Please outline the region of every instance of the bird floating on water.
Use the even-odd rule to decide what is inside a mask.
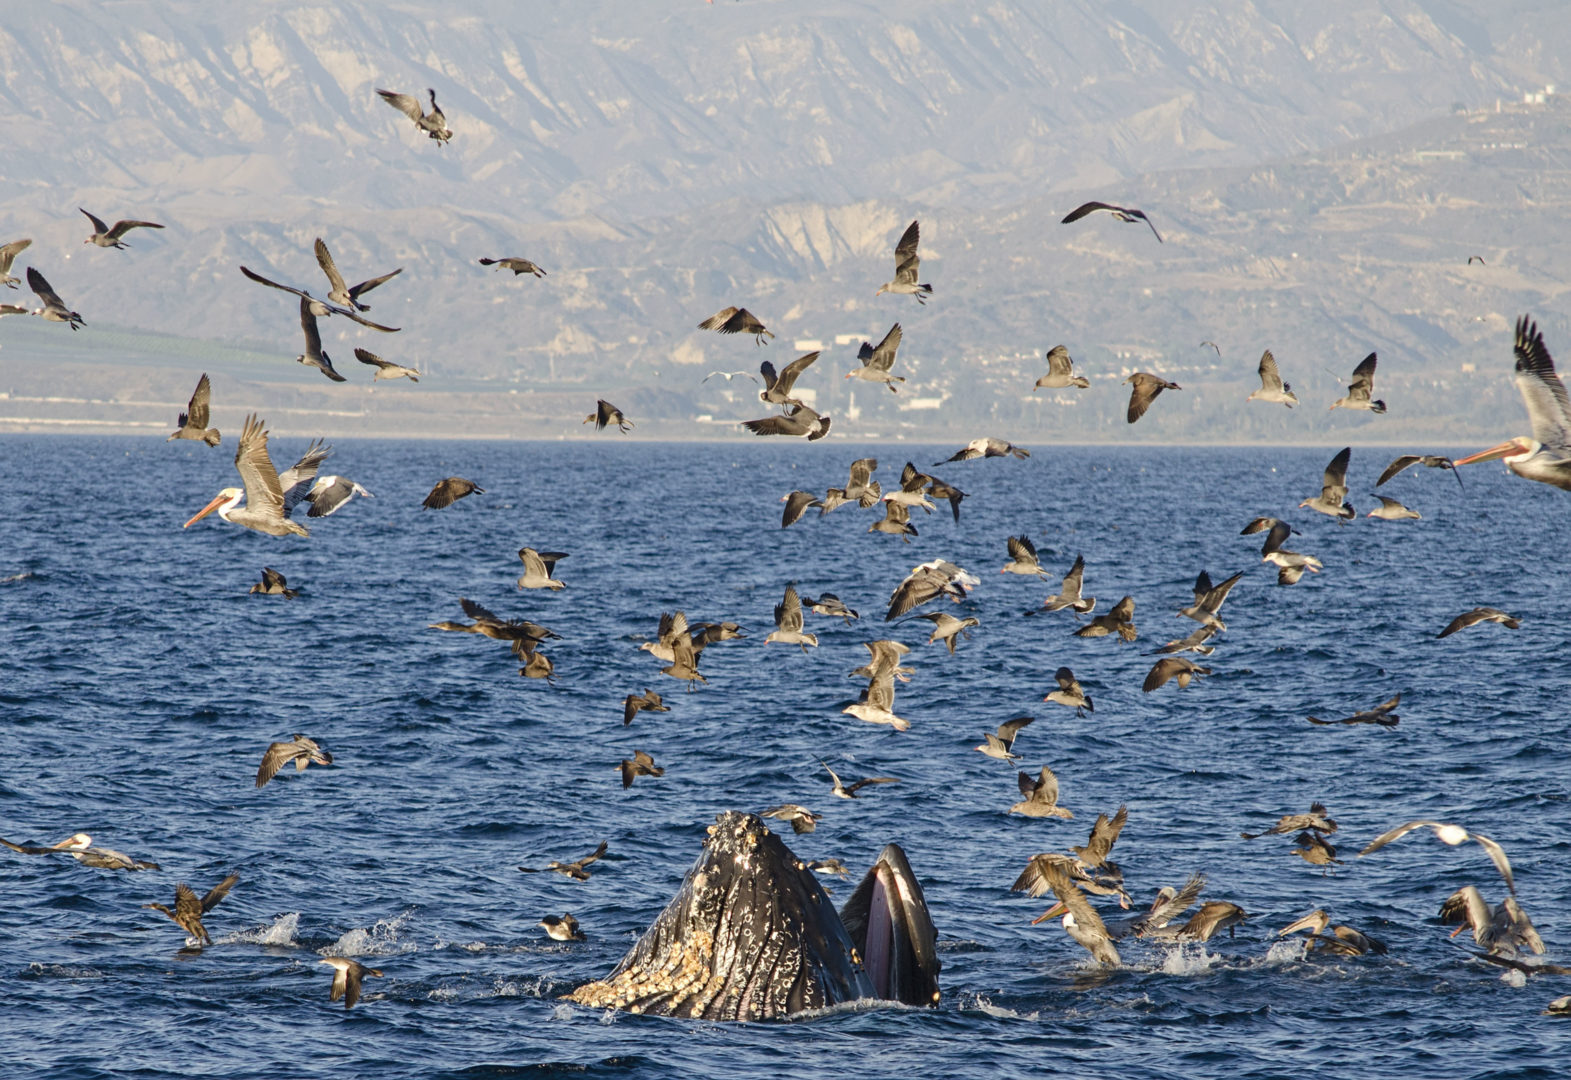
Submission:
[[[184,440],[201,440],[214,447],[221,443],[221,434],[217,428],[209,428],[211,387],[208,376],[204,373],[200,378],[190,399],[187,410],[179,414],[178,430],[169,436],[165,441]]]
[[[1553,360],[1535,323],[1526,314],[1517,321],[1515,339],[1515,379],[1532,426],[1532,437],[1517,436],[1495,447],[1457,460],[1457,466],[1498,459],[1519,476],[1571,491],[1571,397],[1556,372]]]
[[[903,234],[895,250],[895,277],[880,287],[875,296],[886,292],[903,295],[914,295],[920,304],[925,304],[927,296],[932,294],[932,285],[918,282],[920,261],[918,253],[920,236],[919,221],[913,220]]]
[[[133,220],[120,220],[111,228],[103,220],[83,209],[78,209],[86,216],[94,227],[95,232],[82,243],[107,248],[118,248],[123,249],[127,247],[122,238],[131,229],[139,227],[163,229],[164,225],[147,221]]]
[[[380,89],[375,91],[384,101],[404,114],[413,122],[417,130],[421,131],[444,147],[453,135],[447,124],[444,114],[437,104],[434,89],[427,88],[431,106],[429,113],[424,111],[418,98],[408,94]]]
[[[1388,950],[1385,944],[1345,925],[1331,925],[1328,913],[1322,909],[1318,909],[1278,931],[1278,938],[1297,932],[1308,932],[1308,938],[1305,943],[1305,950],[1339,955],[1385,954]]]
[[[1161,235],[1145,213],[1140,209],[1122,207],[1098,201],[1089,201],[1073,210],[1061,220],[1061,224],[1071,224],[1093,213],[1105,212],[1126,223],[1146,223],[1159,242],[1163,242]]]

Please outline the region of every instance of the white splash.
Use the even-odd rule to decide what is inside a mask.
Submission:
[[[299,916],[298,912],[283,914],[271,925],[245,931],[238,931],[218,940],[226,944],[240,943],[279,946],[291,946],[296,944]]]
[[[1014,1019],[1034,1021],[1040,1017],[1040,1012],[1022,1013],[1006,1007],[993,1004],[990,999],[981,994],[963,996],[960,1003],[961,1008],[971,1008],[998,1019]]]
[[[391,918],[378,921],[367,929],[357,928],[346,932],[331,945],[318,950],[318,955],[351,957],[360,956],[395,955],[416,951],[418,946],[412,942],[399,941],[400,933],[413,918],[414,909],[410,908]]]
[[[1221,957],[1217,954],[1206,953],[1203,943],[1196,943],[1193,947],[1182,944],[1164,956],[1160,969],[1165,974],[1180,976],[1200,974],[1207,972]]]
[[[1270,945],[1265,956],[1261,962],[1263,966],[1279,965],[1298,962],[1304,958],[1304,943],[1300,940],[1278,940]]]

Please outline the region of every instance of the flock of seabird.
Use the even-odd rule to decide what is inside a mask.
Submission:
[[[1121,919],[1102,918],[1090,897],[1113,897],[1126,909],[1132,901],[1111,852],[1130,815],[1123,805],[1111,816],[1099,814],[1085,846],[1032,856],[1012,888],[1058,901],[1035,921],[1062,916],[1063,930],[1102,966],[1122,963],[1114,942],[1131,936],[1167,942],[1204,941],[1248,918],[1240,906],[1208,900],[1180,924],[1204,890],[1205,875],[1159,890],[1149,909]],[[319,440],[281,474],[271,460],[265,423],[253,414],[244,420],[234,461],[244,487],[225,487],[185,527],[216,511],[221,520],[272,536],[310,534],[292,514],[304,502],[311,518],[327,516],[371,492],[345,476],[317,476],[331,450]],[[1376,486],[1417,465],[1457,472],[1459,466],[1498,458],[1519,475],[1571,491],[1571,404],[1536,325],[1523,316],[1515,333],[1516,376],[1534,432],[1457,461],[1434,455],[1402,454],[1383,471]],[[1495,909],[1472,884],[1460,888],[1440,910],[1443,921],[1471,930],[1481,958],[1533,973],[1565,970],[1520,959],[1545,948],[1517,900],[1511,865],[1503,849],[1489,837],[1455,824],[1416,819],[1380,835],[1359,853],[1366,856],[1412,832],[1426,828],[1447,845],[1477,842],[1497,869],[1509,893]],[[868,531],[910,538],[912,511],[933,512],[936,498],[948,501],[958,523],[963,490],[906,462],[898,486],[886,492],[874,477],[878,460],[853,461],[845,488],[787,493],[781,527],[790,527],[816,506],[821,517],[844,505],[885,507]],[[305,347],[297,361],[344,382],[323,348],[316,320],[337,315],[386,334],[398,329],[366,319],[363,296],[401,274],[401,267],[349,286],[320,237],[313,249],[329,288],[325,299],[240,266],[245,278],[296,297]],[[1142,687],[1149,694],[1173,681],[1183,690],[1211,671],[1180,653],[1211,654],[1210,640],[1227,629],[1219,613],[1243,571],[1216,583],[1201,569],[1189,604],[1175,613],[1198,623],[1197,630],[1162,647]],[[820,354],[813,351],[778,369],[764,360],[759,401],[779,411],[743,424],[755,434],[822,439],[832,422],[794,393]],[[747,636],[737,622],[689,624],[684,611],[660,613],[656,638],[639,646],[665,665],[657,670],[693,689],[707,681],[698,669],[707,646]],[[902,733],[913,726],[894,712],[895,684],[910,682],[909,645],[884,637],[866,643],[870,660],[850,674],[867,685],[843,713]],[[540,649],[557,634],[524,618],[504,618],[468,598],[459,600],[471,622],[444,621],[430,627],[508,642],[524,677],[554,679],[554,666]],[[1079,637],[1137,640],[1134,597],[1125,596],[1101,615],[1084,591],[1085,559],[1078,556],[1057,590],[1025,615],[1070,611]],[[949,561],[935,559],[915,567],[891,592],[886,623],[936,600],[964,601],[980,579]],[[807,629],[807,613],[853,622],[861,617],[830,592],[806,599],[788,582],[765,642],[816,648],[818,637]],[[1317,802],[1307,814],[1289,814],[1257,835],[1293,835],[1295,855],[1326,871],[1341,862],[1330,839],[1338,827]],[[1387,946],[1317,909],[1278,932],[1305,935],[1305,952],[1343,955],[1385,952]],[[186,931],[188,948],[212,943],[203,920],[240,879],[231,873],[201,897],[180,882],[173,907],[148,902]],[[1261,559],[1275,565],[1284,587],[1325,568],[1319,559],[1283,547],[1296,530],[1277,518],[1257,518],[1242,534],[1267,533]],[[118,870],[157,870],[157,864],[93,845],[90,834],[77,833],[54,845],[0,844],[24,855],[66,855],[89,867]],[[1070,820],[1055,773],[1045,764],[1035,773],[1017,772],[1018,799],[1007,813]],[[913,220],[896,244],[894,277],[876,290],[928,303],[934,287],[920,281],[920,224]],[[334,756],[304,734],[269,744],[254,779],[263,788],[285,767],[332,766]],[[893,373],[904,332],[897,321],[878,344],[862,343],[858,366],[844,375],[897,390],[905,378]],[[1357,514],[1347,502],[1350,447],[1329,463],[1319,491],[1299,505],[1345,522]],[[416,96],[380,89],[377,93],[443,148],[453,135],[431,89],[429,111]],[[42,306],[0,305],[0,314],[30,314],[77,329],[86,324],[31,266],[25,279]],[[211,422],[211,381],[203,374],[170,440],[222,442]],[[565,590],[555,568],[568,554],[522,547],[519,589]],[[1329,407],[1385,413],[1388,405],[1373,396],[1377,357],[1371,352],[1354,370],[1347,392]],[[729,306],[698,323],[699,329],[752,336],[761,347],[776,335],[745,307]],[[329,1000],[355,1006],[364,977],[384,974],[343,956],[321,960],[335,970]],[[933,624],[927,644],[943,644],[950,654],[981,625],[979,618],[930,611],[916,616]],[[1017,743],[1034,718],[1018,717],[987,733],[976,751],[1015,766]],[[1293,407],[1299,402],[1268,349],[1259,360],[1260,387],[1248,399]],[[1163,392],[1182,388],[1150,372],[1131,374],[1127,422],[1139,421]],[[1028,536],[1010,536],[1002,572],[1037,580],[1049,576]],[[1088,388],[1064,345],[1047,352],[1048,371],[1032,388]],[[1095,708],[1073,672],[1060,666],[1045,701],[1086,714]],[[130,229],[165,227],[152,221],[122,220],[111,226],[83,208],[94,230],[84,243],[124,250]],[[936,466],[985,458],[1027,458],[1028,450],[987,436],[973,441]],[[436,482],[422,507],[441,510],[485,489],[460,476]],[[1098,213],[1158,230],[1143,210],[1089,201],[1063,218],[1066,225]],[[623,788],[665,772],[650,753],[640,749],[617,765]],[[1457,616],[1439,638],[1487,621],[1517,629],[1520,619],[1482,605]],[[643,713],[669,712],[660,694],[647,687],[622,699],[624,726]],[[1310,723],[1396,725],[1399,696],[1343,719]],[[899,783],[897,777],[871,776],[847,783],[824,761],[834,797],[853,799],[870,786]],[[811,833],[822,816],[801,804],[784,803],[763,813]],[[420,372],[357,347],[356,359],[377,369],[373,379],[418,378]],[[583,423],[627,432],[635,426],[617,407],[601,399]],[[542,867],[584,882],[608,848],[604,841],[591,855]],[[538,923],[554,941],[584,940],[576,918],[566,913]],[[0,245],[0,286],[19,287],[11,267],[30,239]],[[540,279],[546,272],[527,258],[484,258],[478,263]],[[251,593],[295,598],[283,574],[269,567]],[[1421,517],[1392,498],[1368,516],[1395,521]],[[812,864],[820,872],[846,873],[836,859]],[[1560,998],[1549,1011],[1571,1013],[1571,998]],[[713,372],[729,380],[748,372]]]

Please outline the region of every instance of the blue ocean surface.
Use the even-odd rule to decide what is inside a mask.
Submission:
[[[1358,859],[1379,832],[1413,818],[1460,823],[1502,843],[1552,962],[1571,963],[1569,496],[1489,466],[1407,472],[1382,489],[1423,513],[1421,522],[1337,521],[1295,507],[1317,491],[1332,449],[1036,448],[1032,457],[949,464],[932,469],[969,493],[956,524],[942,502],[911,543],[865,531],[877,513],[850,506],[780,529],[780,495],[843,485],[852,459],[875,455],[887,490],[908,458],[925,469],[957,447],[837,442],[654,444],[617,437],[567,443],[340,440],[327,466],[375,493],[309,525],[311,538],[272,538],[209,519],[180,527],[235,475],[231,430],[220,448],[136,438],[0,436],[0,837],[46,845],[78,831],[163,869],[125,874],[0,849],[0,1073],[7,1077],[484,1077],[546,1075],[755,1078],[849,1072],[864,1076],[1553,1077],[1571,1063],[1571,1021],[1540,1015],[1571,979],[1521,976],[1472,959],[1436,916],[1445,896],[1471,883],[1497,904],[1506,888],[1478,844],[1445,847],[1425,829]],[[793,801],[824,814],[816,833],[783,838],[801,858],[839,857],[855,877],[825,880],[838,904],[887,841],[904,845],[939,930],[943,1000],[935,1010],[860,1005],[786,1023],[718,1024],[604,1013],[559,1000],[612,967],[673,894],[716,813]],[[1051,901],[1009,892],[1031,854],[1084,844],[1093,819],[1127,803],[1130,819],[1113,853],[1138,904],[1203,870],[1207,897],[1241,904],[1249,920],[1201,946],[1121,942],[1125,967],[1100,972],[1056,922],[1029,924]],[[1151,649],[1196,627],[1175,615],[1202,567],[1217,580],[1242,569],[1206,679],[1143,694]],[[914,565],[941,556],[983,579],[964,605],[930,604],[981,620],[954,655],[927,642],[928,622],[882,620],[891,591]],[[556,684],[522,678],[504,643],[426,628],[461,615],[459,597],[551,627]],[[694,621],[737,620],[751,635],[704,651],[706,685],[689,694],[638,646],[677,608]],[[843,716],[867,642],[884,636],[910,643],[914,678],[896,689],[904,734]],[[1069,612],[1027,618],[1081,552],[1098,613],[1133,595],[1139,642],[1075,638]],[[1003,720],[1035,715],[1015,745],[1025,771],[1052,766],[1074,820],[1011,818],[1016,769],[972,750]],[[1318,906],[1389,945],[1386,956],[1313,957],[1275,932]],[[1325,873],[1290,854],[1290,835],[1241,840],[1318,799],[1338,822],[1339,863]],[[790,581],[805,595],[833,592],[863,616],[852,624],[808,614],[816,650],[762,642]],[[1241,526],[1266,513],[1302,530],[1287,546],[1320,557],[1325,571],[1283,588]],[[216,944],[197,952],[149,902],[171,903],[177,881],[203,892],[233,871],[240,882],[205,919]],[[299,731],[316,738],[336,762],[253,786],[264,748]],[[333,953],[382,969],[351,1013],[327,1001]],[[517,590],[522,545],[565,552],[562,592]],[[1042,701],[1059,666],[1071,666],[1097,705],[1087,717]],[[1363,512],[1392,449],[1354,447],[1351,500]],[[1345,717],[1401,693],[1398,727],[1315,727],[1305,717]],[[1050,581],[1000,574],[1010,534],[1034,541]],[[1482,604],[1521,616],[1520,631],[1488,623],[1437,641],[1449,619]],[[456,474],[487,489],[440,512],[420,509],[431,484]],[[584,856],[608,841],[587,882],[515,869]],[[846,778],[898,776],[849,802],[831,797],[823,760]],[[645,749],[667,772],[622,790],[617,764]],[[672,710],[622,723],[621,698],[649,686]],[[535,923],[566,911],[580,919],[587,942],[552,943]],[[284,572],[299,599],[247,595],[265,565]],[[292,463],[306,441],[275,437],[274,461]]]

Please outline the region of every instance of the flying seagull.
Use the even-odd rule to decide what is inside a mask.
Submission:
[[[858,358],[863,366],[846,373],[845,378],[857,378],[866,381],[885,384],[891,392],[898,392],[893,383],[906,381],[903,377],[890,375],[903,335],[901,325],[896,322],[876,347],[865,340],[859,350]]]
[[[759,399],[765,403],[785,406],[805,404],[791,395],[796,379],[819,358],[820,352],[814,351],[802,356],[793,361],[777,374],[776,369],[767,359],[760,364],[760,372],[765,386],[759,393]]]
[[[1217,615],[1231,590],[1244,575],[1243,571],[1214,586],[1207,571],[1202,570],[1197,577],[1193,589],[1194,603],[1176,613],[1178,617],[1188,617],[1217,631],[1226,631],[1226,626]]]
[[[132,228],[143,227],[163,229],[163,225],[147,221],[133,220],[120,220],[111,228],[102,220],[84,209],[78,209],[89,219],[96,231],[83,242],[106,248],[127,248],[122,238]]]
[[[0,247],[0,284],[16,290],[19,286],[19,280],[10,273],[16,256],[32,244],[30,237],[10,242]]]
[[[1383,400],[1372,400],[1377,357],[1376,352],[1371,352],[1355,369],[1346,395],[1338,399],[1330,406],[1331,410],[1342,408],[1370,411],[1377,414],[1384,414],[1388,408]]]
[[[1511,865],[1503,849],[1499,844],[1484,835],[1470,831],[1459,825],[1423,820],[1415,820],[1396,827],[1384,833],[1360,851],[1359,856],[1367,855],[1419,828],[1428,828],[1432,830],[1436,838],[1451,846],[1457,846],[1469,840],[1477,842],[1486,852],[1514,896],[1515,890]]]
[[[553,577],[555,564],[569,556],[565,553],[548,551],[542,552],[527,546],[520,549],[517,554],[524,568],[524,574],[516,580],[519,589],[538,589],[542,588],[557,591],[567,588],[565,583]]]
[[[252,585],[247,594],[276,595],[281,595],[288,599],[295,599],[298,595],[297,590],[288,587],[288,582],[283,574],[269,567],[264,567],[262,571],[262,580]]]
[[[1018,459],[1030,458],[1030,452],[1007,441],[992,437],[981,437],[972,441],[943,461],[935,463],[935,466],[952,462],[974,460],[978,458],[985,458],[1013,456]]]
[[[1142,222],[1148,225],[1158,241],[1162,243],[1162,237],[1145,213],[1138,209],[1121,207],[1097,201],[1091,201],[1083,204],[1072,211],[1062,219],[1061,224],[1071,224],[1095,212],[1106,212],[1126,223]]]
[[[828,435],[832,421],[830,416],[820,414],[805,405],[798,404],[791,407],[785,415],[777,415],[741,422],[743,426],[756,435],[803,436],[809,441],[815,441]]]
[[[244,276],[257,283],[296,295],[307,305],[310,314],[315,317],[324,317],[335,314],[341,315],[369,328],[388,333],[397,332],[399,328],[382,325],[369,320],[352,308],[341,306],[312,296],[308,291],[274,281],[260,275],[241,264],[240,269]]]
[[[369,306],[359,303],[359,297],[401,273],[402,268],[348,287],[325,243],[321,238],[316,238],[314,244],[316,258],[330,285],[328,299],[358,311],[369,310]]]
[[[1149,693],[1159,688],[1170,680],[1176,679],[1180,688],[1187,688],[1192,679],[1211,674],[1210,668],[1200,666],[1184,657],[1168,656],[1157,661],[1148,674],[1142,686],[1144,692]]]
[[[841,779],[827,763],[821,760],[821,765],[829,774],[833,782],[832,794],[844,798],[853,799],[858,797],[857,792],[862,788],[869,785],[878,784],[896,783],[900,782],[898,778],[886,777],[873,777],[861,779],[848,785],[844,784]]]
[[[1361,724],[1372,724],[1389,727],[1397,726],[1401,718],[1393,711],[1400,705],[1401,694],[1399,693],[1383,703],[1368,709],[1357,712],[1351,716],[1338,720],[1323,720],[1313,716],[1306,717],[1309,723],[1326,726],[1338,724],[1350,725]]]
[[[330,1001],[335,1002],[342,998],[346,1009],[352,1009],[360,999],[362,980],[365,976],[382,977],[384,973],[379,969],[367,967],[352,958],[333,956],[320,959],[318,963],[333,967],[335,971],[330,988]]]
[[[220,445],[221,433],[215,428],[209,428],[211,387],[208,375],[203,373],[189,401],[187,410],[179,414],[179,429],[165,440],[201,440],[212,446]]]
[[[1046,355],[1049,371],[1037,380],[1033,388],[1033,393],[1036,389],[1079,388],[1088,388],[1090,384],[1088,378],[1072,374],[1073,361],[1067,349],[1061,344],[1052,348]]]
[[[454,133],[448,128],[443,112],[437,104],[434,89],[428,89],[431,106],[430,113],[424,112],[418,98],[412,95],[381,89],[375,91],[387,103],[407,116],[415,125],[416,129],[424,132],[443,147]]]
[[[1069,572],[1065,577],[1059,593],[1045,598],[1042,608],[1036,609],[1026,614],[1037,614],[1056,611],[1068,608],[1078,616],[1093,611],[1096,604],[1095,597],[1083,598],[1082,592],[1085,563],[1083,555],[1078,555]]]
[[[273,742],[268,746],[257,772],[255,782],[256,788],[263,788],[285,766],[291,763],[295,765],[297,772],[302,772],[310,765],[331,765],[333,761],[332,754],[324,750],[313,740],[301,734],[296,734],[288,741]]]
[[[336,371],[328,354],[323,351],[316,317],[312,310],[312,302],[303,296],[300,300],[300,321],[304,337],[305,348],[302,354],[296,357],[296,361],[304,365],[315,367],[331,380],[337,382],[343,382],[348,380]]]
[[[670,712],[670,707],[665,705],[660,694],[646,688],[642,694],[629,694],[623,701],[623,714],[624,726],[628,726],[639,711],[660,712]]]
[[[1069,667],[1062,666],[1057,669],[1054,676],[1059,688],[1043,697],[1043,701],[1054,703],[1075,709],[1077,717],[1083,716],[1085,712],[1095,712],[1092,699],[1087,695]]]
[[[984,743],[974,748],[976,751],[1011,764],[1018,759],[1018,755],[1012,754],[1012,747],[1020,731],[1035,721],[1033,717],[1025,716],[1008,721],[999,725],[996,733],[984,732]]]
[[[822,507],[823,503],[811,492],[794,490],[778,500],[786,505],[782,513],[781,527],[786,528],[798,521],[805,514],[806,510],[812,507]]]
[[[482,265],[489,266],[496,266],[498,270],[510,270],[516,276],[523,274],[530,274],[538,278],[546,276],[546,271],[530,260],[518,257],[507,257],[498,259],[488,258],[481,258],[477,261]]]
[[[1345,502],[1347,491],[1346,476],[1350,461],[1351,447],[1341,449],[1324,470],[1321,494],[1305,500],[1299,504],[1300,508],[1309,508],[1332,517],[1347,519],[1356,518],[1356,510]]]
[[[1376,495],[1381,503],[1380,507],[1370,511],[1366,516],[1372,518],[1395,521],[1404,520],[1421,520],[1422,514],[1412,510],[1396,499],[1380,495]]]
[[[466,479],[459,477],[449,477],[438,482],[423,501],[422,505],[424,509],[439,509],[447,507],[457,500],[476,493],[483,494],[486,490]]]
[[[914,295],[920,304],[925,304],[925,298],[933,292],[931,284],[918,284],[920,258],[917,252],[920,236],[919,223],[915,219],[904,232],[895,250],[895,275],[893,279],[880,287],[875,295],[889,293]]]
[[[635,426],[617,407],[602,399],[598,399],[596,411],[586,416],[582,422],[583,424],[594,423],[597,431],[603,430],[609,425],[615,424],[622,433],[626,433]]]
[[[378,368],[373,377],[373,381],[406,377],[412,382],[418,383],[419,370],[390,362],[363,348],[357,347],[353,350],[355,356],[361,363]]]
[[[698,324],[698,329],[711,330],[725,334],[745,333],[755,335],[755,344],[760,345],[765,344],[764,337],[773,338],[774,334],[746,309],[733,306],[723,309]]]
[[[86,324],[79,314],[68,307],[54,291],[43,275],[34,268],[28,266],[26,273],[29,288],[38,296],[43,306],[33,310],[31,314],[42,317],[47,321],[67,323],[73,331]]]
[[[1017,773],[1017,784],[1023,799],[1010,807],[1009,814],[1017,813],[1030,817],[1050,817],[1070,819],[1074,816],[1072,812],[1057,805],[1059,793],[1058,780],[1049,767],[1044,765],[1035,779],[1025,772]]]
[[[591,875],[586,867],[605,855],[608,847],[608,842],[602,841],[594,852],[580,859],[565,863],[557,861],[550,862],[543,868],[516,867],[522,872],[533,873],[548,871],[555,871],[579,881],[588,881]]]
[[[1143,417],[1156,397],[1164,390],[1171,389],[1175,390],[1182,389],[1179,385],[1149,373],[1137,372],[1124,380],[1124,385],[1133,384],[1127,412],[1127,422],[1131,425]]]
[[[1291,391],[1291,386],[1282,380],[1273,353],[1268,349],[1263,352],[1260,360],[1258,372],[1262,388],[1251,393],[1247,400],[1256,400],[1283,404],[1290,408],[1297,403],[1298,399]]]
[[[1477,607],[1456,617],[1436,637],[1441,638],[1447,637],[1459,631],[1484,622],[1493,622],[1501,624],[1510,629],[1520,629],[1520,622],[1518,618],[1498,609],[1490,607]]]

